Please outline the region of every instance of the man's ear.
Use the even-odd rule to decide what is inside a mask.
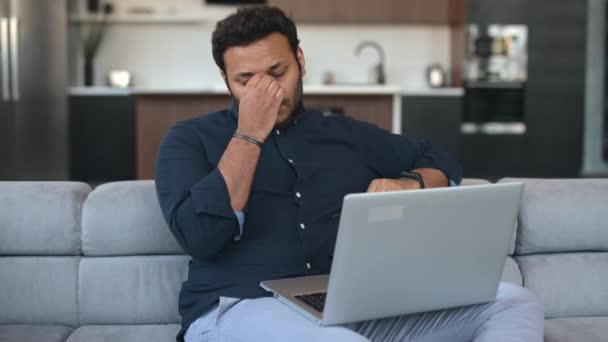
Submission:
[[[306,70],[305,59],[303,51],[299,46],[297,52],[296,56],[301,68],[301,73],[303,78],[306,74]]]

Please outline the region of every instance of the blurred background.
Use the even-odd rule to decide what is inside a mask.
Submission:
[[[309,72],[304,80],[305,106],[322,110],[327,115],[348,115],[367,121],[393,132],[428,139],[457,155],[463,166],[465,177],[496,179],[507,176],[528,177],[608,177],[608,118],[606,80],[607,0],[253,0],[0,0],[0,180],[77,180],[91,183],[153,178],[156,153],[161,139],[175,122],[228,107],[231,99],[212,59],[210,37],[216,23],[240,6],[263,3],[280,7],[296,21]]]

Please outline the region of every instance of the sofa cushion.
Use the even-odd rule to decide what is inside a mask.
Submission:
[[[103,324],[164,324],[180,322],[178,311],[178,297],[181,284],[186,278],[189,257],[180,255],[174,256],[144,256],[83,258],[80,266],[79,289],[79,303],[80,325]]]
[[[608,253],[566,253],[564,254],[536,255],[521,256],[517,257],[524,280],[524,285],[538,295],[544,304],[546,318],[555,318],[585,316],[608,316]]]
[[[74,326],[78,325],[77,308],[77,277],[79,257],[0,257],[0,324],[41,324]]]
[[[171,233],[164,219],[157,199],[154,181],[130,181],[107,183],[96,188],[88,197],[84,205],[83,213],[82,248],[83,254],[87,256],[133,255],[152,254],[183,254],[182,250]]]
[[[68,338],[67,342],[160,342],[175,341],[175,337],[180,329],[180,325],[174,324],[166,325],[107,325],[99,326],[95,325],[87,326],[81,326]]]
[[[574,317],[570,318],[550,319],[545,321],[545,342],[578,342],[582,341],[587,342],[604,342],[608,340],[608,317]]]
[[[74,329],[69,327],[57,325],[0,325],[0,341],[31,342],[38,342],[42,341],[49,342],[64,342]]]
[[[521,286],[523,284],[522,277],[519,267],[515,260],[511,257],[507,257],[505,264],[501,281],[514,283]]]
[[[574,251],[608,251],[608,211],[605,206],[608,201],[608,179],[520,179],[508,178],[498,182],[524,181],[525,186],[519,218],[516,248],[516,254],[550,253]]]
[[[74,182],[0,182],[0,255],[80,255],[80,227],[82,203],[91,189],[87,184]]]

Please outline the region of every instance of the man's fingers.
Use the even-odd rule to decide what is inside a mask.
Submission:
[[[246,88],[252,88],[256,87],[261,80],[263,76],[263,75],[258,73],[254,75],[247,81]]]
[[[274,96],[275,100],[276,100],[280,103],[284,100],[285,96],[285,92],[283,88],[279,86],[279,87]]]
[[[263,76],[259,82],[256,88],[261,89],[259,90],[267,91],[267,90],[270,85],[274,80],[272,77],[265,75],[267,76]]]
[[[268,87],[267,92],[270,96],[274,97],[280,87],[279,83],[275,81],[272,81]]]
[[[373,180],[370,184],[368,188],[367,192],[375,192],[376,186],[377,188],[377,184],[376,180]]]
[[[367,192],[385,192],[398,190],[393,187],[391,183],[383,179],[377,179],[373,180],[368,189]]]

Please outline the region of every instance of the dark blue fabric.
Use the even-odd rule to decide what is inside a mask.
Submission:
[[[162,141],[156,165],[156,187],[163,214],[177,240],[192,259],[189,266],[188,280],[183,283],[179,299],[179,308],[183,327],[178,340],[191,323],[218,302],[218,297],[254,298],[268,295],[259,286],[260,281],[288,277],[329,274],[343,197],[350,193],[365,192],[373,179],[380,178],[399,178],[400,172],[420,168],[437,168],[458,184],[461,179],[461,167],[449,154],[433,147],[429,142],[392,134],[373,125],[342,116],[324,117],[319,111],[307,111],[301,106],[291,122],[282,129],[273,131],[263,144],[245,214],[245,222],[240,240],[234,240],[240,233],[238,220],[231,206],[228,190],[217,165],[237,126],[237,107],[177,123]]]

